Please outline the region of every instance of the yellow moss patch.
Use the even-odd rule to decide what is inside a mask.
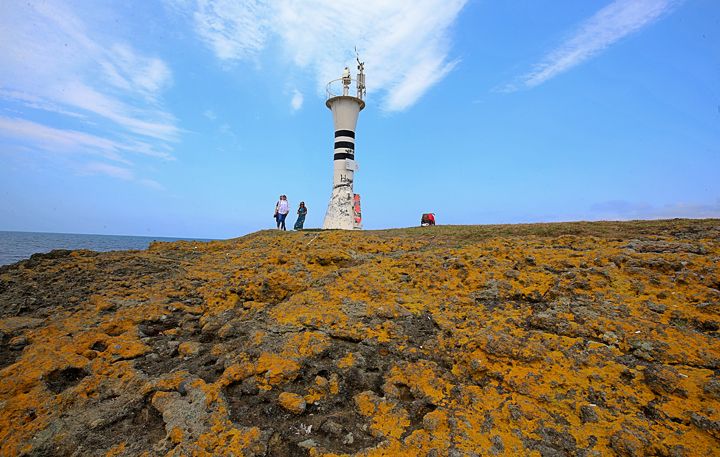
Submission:
[[[143,355],[147,353],[151,350],[146,344],[133,340],[113,339],[108,348],[107,353],[112,355],[116,359],[132,359]]]
[[[335,373],[333,373],[330,378],[328,386],[329,390],[330,395],[336,395],[339,393],[340,389],[339,376]]]
[[[143,395],[146,395],[157,390],[162,391],[170,391],[177,390],[180,384],[190,376],[189,372],[183,370],[175,372],[169,373],[161,377],[143,385],[142,390]]]
[[[260,441],[261,435],[260,429],[256,427],[241,429],[236,428],[226,423],[221,423],[213,426],[210,432],[201,435],[195,444],[196,448],[193,452],[193,456],[202,457],[228,456],[258,455],[264,448],[264,444]]]
[[[344,369],[349,368],[353,366],[355,359],[355,355],[351,352],[350,351],[347,355],[340,359],[339,359],[337,364],[338,368]]]
[[[110,449],[109,449],[105,455],[105,457],[115,457],[120,455],[125,452],[126,448],[126,444],[127,443],[123,442],[119,444],[114,446]]]
[[[114,307],[113,303],[105,297],[98,295],[91,295],[88,301],[90,305],[96,310],[94,311],[100,312],[108,310]]]
[[[264,374],[260,387],[267,389],[274,385],[294,379],[297,375],[300,368],[300,364],[293,360],[274,354],[263,352],[257,361],[256,370],[257,374]]]
[[[246,360],[234,364],[226,368],[218,383],[225,385],[232,383],[241,381],[246,378],[255,374],[256,370],[256,366],[248,361]]]
[[[283,357],[296,358],[304,358],[313,356],[322,353],[330,344],[330,338],[323,334],[321,332],[304,332],[294,335],[286,342],[285,347],[282,353]]]
[[[182,429],[178,427],[174,427],[168,435],[170,439],[174,444],[178,444],[182,442],[184,438],[184,433]]]
[[[397,406],[396,403],[386,401],[370,391],[366,391],[354,396],[355,405],[361,415],[371,418],[370,432],[375,436],[380,437],[399,438],[410,424],[407,411]]]
[[[314,384],[309,387],[307,393],[304,397],[305,402],[308,404],[312,404],[322,399],[328,394],[329,390],[329,383],[327,379],[321,376],[316,376]]]
[[[391,369],[386,381],[384,390],[395,397],[401,396],[398,386],[404,385],[409,387],[414,394],[419,397],[424,397],[434,404],[442,404],[452,386],[452,385],[437,375],[437,368],[434,363],[426,361],[419,361],[415,363],[408,363],[396,366]]]
[[[306,403],[302,396],[294,393],[288,392],[283,392],[278,396],[278,401],[281,407],[294,414],[300,414],[304,412],[306,407]]]
[[[197,355],[200,351],[201,345],[199,342],[182,342],[178,347],[178,352],[180,355],[188,357]]]

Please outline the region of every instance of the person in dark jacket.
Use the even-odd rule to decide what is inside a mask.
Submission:
[[[297,220],[294,225],[294,229],[297,230],[302,230],[307,212],[307,209],[304,203],[305,202],[300,202],[299,207],[297,211],[298,216]]]

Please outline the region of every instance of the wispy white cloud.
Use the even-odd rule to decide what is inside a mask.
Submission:
[[[114,44],[109,51],[103,53],[107,57],[99,59],[99,64],[104,71],[109,82],[121,89],[143,95],[152,100],[156,99],[158,94],[172,82],[172,75],[167,65],[161,59],[138,55],[132,48],[125,44]]]
[[[134,169],[117,165],[100,162],[89,162],[79,166],[75,171],[80,175],[84,175],[91,176],[96,175],[105,176],[116,179],[133,182],[142,186],[157,191],[164,191],[167,189],[155,180],[138,177]]]
[[[88,30],[85,23],[57,1],[12,3],[0,16],[0,28],[4,30],[4,43],[0,50],[3,71],[0,75],[0,87],[8,94],[27,94],[34,99],[34,108],[56,106],[64,110],[99,116],[135,133],[168,141],[176,139],[179,134],[174,118],[157,104],[159,95],[172,81],[170,70],[160,59],[143,56],[124,43],[99,43],[95,38],[99,33]],[[16,101],[28,103],[28,96],[20,96]]]
[[[78,157],[73,166],[80,175],[102,175],[129,181],[135,181],[144,186],[157,190],[165,190],[162,185],[153,180],[144,178],[136,178],[136,174],[133,170],[133,162],[127,159],[124,153],[139,150],[148,155],[163,156],[163,152],[152,150],[150,145],[136,142],[124,143],[74,130],[54,128],[23,119],[0,116],[0,136],[10,142],[9,146],[14,148],[13,140],[20,140],[23,144],[17,146],[17,150],[30,154],[39,149],[49,151],[55,154],[73,155]],[[115,163],[99,162],[96,158],[109,160]],[[87,161],[88,156],[94,158]]]
[[[160,140],[169,141],[175,140],[179,134],[179,129],[174,125],[171,114],[158,111],[153,114],[153,118],[142,117],[142,109],[135,108],[127,106],[124,102],[112,96],[107,95],[100,91],[82,82],[68,81],[63,84],[56,86],[58,92],[54,95],[55,99],[70,106],[76,107],[115,122],[131,132]]]
[[[160,149],[154,145],[132,138],[128,138],[115,140],[85,132],[69,129],[61,129],[20,118],[0,116],[0,136],[7,141],[21,142],[35,150],[42,150],[54,153],[67,153],[77,155],[85,155],[98,156],[121,163],[132,164],[131,157],[142,155],[167,160],[175,160],[168,150],[162,149],[164,145],[159,145]]]
[[[206,109],[203,113],[203,116],[212,121],[213,121],[217,120],[217,116],[215,112],[214,111],[210,109]]]
[[[0,139],[11,139],[16,146],[23,142],[35,150],[50,152],[73,152],[78,164],[87,161],[88,156],[101,157],[133,167],[135,158],[144,156],[167,160],[172,160],[172,143],[178,140],[180,132],[173,115],[162,107],[162,93],[172,84],[172,74],[167,64],[159,58],[145,55],[123,41],[112,37],[112,31],[102,27],[102,21],[94,21],[93,10],[74,10],[59,0],[8,2],[0,16],[0,36],[3,43],[0,47],[0,98],[19,109],[19,116],[0,118]],[[54,115],[40,117],[33,110],[42,110]]]
[[[101,137],[78,131],[66,129],[58,129],[23,119],[0,116],[0,136],[9,139],[20,140],[38,149],[51,150],[55,152],[88,153],[119,162],[130,163],[122,156],[121,152],[124,148],[117,142]]]
[[[683,0],[615,0],[582,23],[569,37],[566,41],[550,52],[535,66],[533,70],[521,77],[518,82],[506,86],[501,90],[510,91],[535,87],[560,74],[588,60],[623,38],[655,22],[678,6]]]
[[[298,110],[302,107],[304,99],[304,97],[302,93],[296,89],[293,91],[293,95],[291,101],[291,106],[294,112]]]
[[[258,59],[272,40],[276,40],[284,53],[297,67],[311,70],[319,94],[328,81],[339,77],[343,65],[354,61],[353,48],[357,46],[366,62],[368,78],[368,93],[383,93],[382,107],[389,111],[401,111],[414,104],[428,89],[441,80],[453,69],[458,61],[448,58],[450,50],[449,31],[467,0],[405,0],[389,2],[384,0],[368,0],[361,2],[346,0],[278,0],[273,2],[218,0],[165,0],[191,18],[200,37],[214,52],[218,59],[227,62]]]
[[[57,113],[62,115],[77,118],[84,118],[87,117],[77,112],[65,109],[54,103],[48,101],[38,96],[14,90],[6,90],[0,89],[0,98],[10,101],[15,101],[20,102],[27,107],[44,111]]]
[[[268,20],[271,14],[271,7],[262,1],[254,0],[247,0],[240,2],[233,0],[217,0],[213,1],[199,0],[193,18],[197,32],[201,37],[214,51],[219,58],[225,60],[241,59],[253,56],[263,48],[268,34],[269,25]]]
[[[129,181],[135,178],[133,171],[131,169],[99,162],[91,162],[84,165],[80,171],[82,174],[95,175],[106,175],[118,179],[127,180]]]
[[[151,179],[141,179],[140,178],[139,183],[148,188],[160,191],[165,191],[166,189],[165,187],[156,181]]]

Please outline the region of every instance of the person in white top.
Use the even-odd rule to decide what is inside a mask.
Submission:
[[[286,195],[281,195],[279,200],[276,204],[275,211],[275,217],[278,229],[286,230],[285,220],[289,211],[289,204]]]

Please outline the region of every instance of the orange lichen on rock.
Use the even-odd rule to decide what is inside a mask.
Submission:
[[[256,365],[245,360],[244,360],[239,363],[234,363],[225,369],[221,378],[218,382],[225,385],[235,382],[241,381],[255,374],[256,370]]]
[[[282,392],[278,397],[278,401],[281,406],[286,410],[294,414],[302,414],[305,410],[307,404],[302,396],[291,392]]]
[[[316,376],[314,384],[309,387],[307,392],[305,396],[303,397],[305,402],[308,404],[312,404],[326,397],[329,392],[329,383],[327,379],[321,376]]]
[[[179,427],[173,427],[171,431],[169,432],[168,437],[173,443],[178,444],[182,442],[184,440],[185,434],[181,428]]]
[[[121,455],[126,451],[126,447],[127,447],[125,442],[124,442],[114,446],[110,449],[108,451],[105,455],[105,457],[116,457]]]
[[[283,382],[291,381],[296,378],[300,369],[300,364],[294,360],[265,352],[261,354],[257,361],[256,372],[263,375],[261,378],[262,382],[261,384],[263,388],[270,389],[273,385],[277,385]]]
[[[259,428],[255,427],[247,429],[230,428],[224,429],[218,427],[209,432],[202,435],[197,443],[197,448],[192,455],[200,457],[259,455],[264,455],[265,446],[261,441],[261,432]]]
[[[346,356],[338,360],[337,366],[342,369],[347,368],[349,368],[353,366],[355,361],[355,357],[353,353],[349,352]]]
[[[178,347],[178,351],[180,355],[188,357],[197,355],[200,351],[201,345],[199,342],[189,341],[185,341],[187,342],[180,343]]]
[[[409,388],[412,394],[416,397],[426,399],[430,404],[437,405],[443,405],[445,399],[449,393],[452,385],[438,376],[436,366],[433,362],[422,361],[414,363],[406,363],[399,365],[393,366],[386,377],[386,383],[383,390],[392,397],[399,398],[403,395],[401,388]]]
[[[337,456],[496,455],[676,456],[715,455],[720,440],[720,220],[675,220],[492,226],[448,226],[380,231],[260,232],[230,241],[155,243],[146,251],[101,253],[56,251],[0,269],[0,455],[71,455],[79,449],[90,456],[289,455]]]
[[[355,404],[360,414],[371,419],[370,430],[374,436],[398,439],[410,424],[407,411],[399,407],[397,403],[391,402],[379,397],[372,391],[358,393],[354,398]]]
[[[315,356],[321,353],[330,346],[331,342],[329,337],[323,333],[309,331],[311,332],[304,332],[291,336],[285,345],[282,355],[286,357],[299,359],[309,357]]]
[[[316,327],[325,327],[329,328],[345,326],[348,318],[343,311],[339,302],[328,302],[328,297],[323,291],[317,290],[310,290],[301,292],[293,295],[273,308],[269,314],[279,323],[289,325],[302,325]],[[318,306],[317,303],[322,303],[322,306]]]

